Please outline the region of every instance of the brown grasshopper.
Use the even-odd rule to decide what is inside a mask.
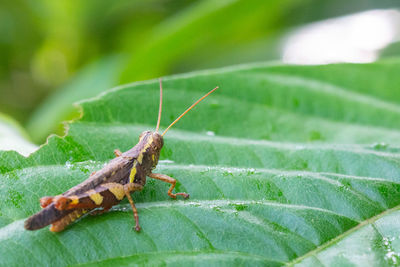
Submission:
[[[86,213],[95,214],[99,214],[107,211],[113,206],[117,204],[126,196],[132,208],[135,221],[135,230],[140,231],[139,219],[137,210],[131,196],[131,192],[142,190],[146,182],[146,176],[166,182],[171,185],[167,193],[171,198],[175,198],[180,195],[187,199],[190,195],[182,192],[178,193],[172,193],[176,183],[176,180],[164,174],[152,173],[158,162],[161,150],[163,146],[163,137],[167,131],[189,111],[196,105],[219,87],[215,88],[202,97],[193,104],[174,121],[166,129],[162,134],[158,133],[160,123],[162,106],[162,82],[160,78],[160,100],[158,118],[157,124],[155,132],[149,131],[142,132],[139,138],[139,142],[131,149],[123,153],[117,149],[113,153],[117,156],[100,170],[91,174],[88,179],[60,195],[52,197],[47,196],[40,199],[42,210],[28,218],[25,222],[25,229],[30,230],[36,230],[52,224],[50,231],[57,232],[64,230],[64,228]]]

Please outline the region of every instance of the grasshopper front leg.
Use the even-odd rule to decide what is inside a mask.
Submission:
[[[150,173],[148,176],[151,178],[157,179],[171,184],[171,186],[168,191],[167,193],[170,197],[175,199],[177,195],[182,195],[184,198],[185,199],[189,198],[190,195],[186,193],[182,192],[176,193],[172,193],[173,190],[176,184],[176,179],[173,178],[163,174],[154,173]]]

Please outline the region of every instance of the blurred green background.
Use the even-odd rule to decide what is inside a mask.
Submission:
[[[248,62],[282,59],[282,45],[292,30],[308,23],[371,9],[397,8],[400,4],[398,0],[262,0],[177,0],[116,1],[94,0],[22,0],[6,1],[2,0],[0,6],[0,113],[7,114],[7,119],[1,119],[2,123],[13,118],[23,127],[18,127],[24,137],[38,144],[43,143],[50,133],[63,134],[62,121],[76,117],[78,113],[71,103],[87,98],[92,97],[109,88],[122,84],[171,74]],[[395,42],[381,55],[398,56],[399,45]]]

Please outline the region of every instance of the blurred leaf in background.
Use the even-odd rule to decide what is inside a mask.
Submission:
[[[11,150],[17,151],[19,153],[25,156],[27,156],[38,148],[37,146],[27,141],[28,137],[23,128],[16,122],[11,118],[0,113],[0,150],[6,151]]]
[[[90,0],[86,1],[68,0],[53,1],[49,0],[18,0],[0,3],[0,111],[10,115],[25,125],[30,136],[35,142],[42,143],[51,132],[62,133],[61,121],[76,116],[72,103],[78,100],[95,96],[103,90],[123,83],[152,78],[168,74],[253,61],[280,59],[282,44],[290,30],[306,23],[375,8],[396,8],[400,4],[396,0],[373,1],[369,0],[329,0],[325,1],[309,0],[250,0],[244,1],[220,0],[196,0],[102,1]]]

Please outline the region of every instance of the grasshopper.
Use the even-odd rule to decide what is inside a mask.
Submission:
[[[160,78],[160,97],[158,118],[155,132],[149,131],[144,131],[139,137],[139,142],[131,149],[123,153],[119,149],[114,150],[115,158],[112,160],[100,170],[92,173],[88,179],[72,188],[60,195],[54,196],[45,196],[40,199],[40,204],[43,209],[26,220],[24,226],[28,230],[36,230],[51,224],[50,231],[55,232],[59,232],[63,230],[70,224],[86,213],[95,214],[100,214],[106,212],[113,206],[119,203],[124,197],[128,198],[130,205],[132,209],[135,222],[135,230],[140,232],[139,218],[137,210],[131,196],[132,192],[142,190],[146,182],[146,176],[163,181],[171,185],[167,193],[170,197],[175,199],[178,195],[186,199],[189,198],[189,194],[183,192],[173,193],[176,182],[176,180],[166,175],[157,173],[152,173],[158,162],[161,150],[163,146],[163,137],[169,129],[185,115],[189,111],[201,101],[217,89],[218,86],[206,94],[194,103],[166,128],[162,135],[158,132],[160,124],[162,105],[162,82]]]

